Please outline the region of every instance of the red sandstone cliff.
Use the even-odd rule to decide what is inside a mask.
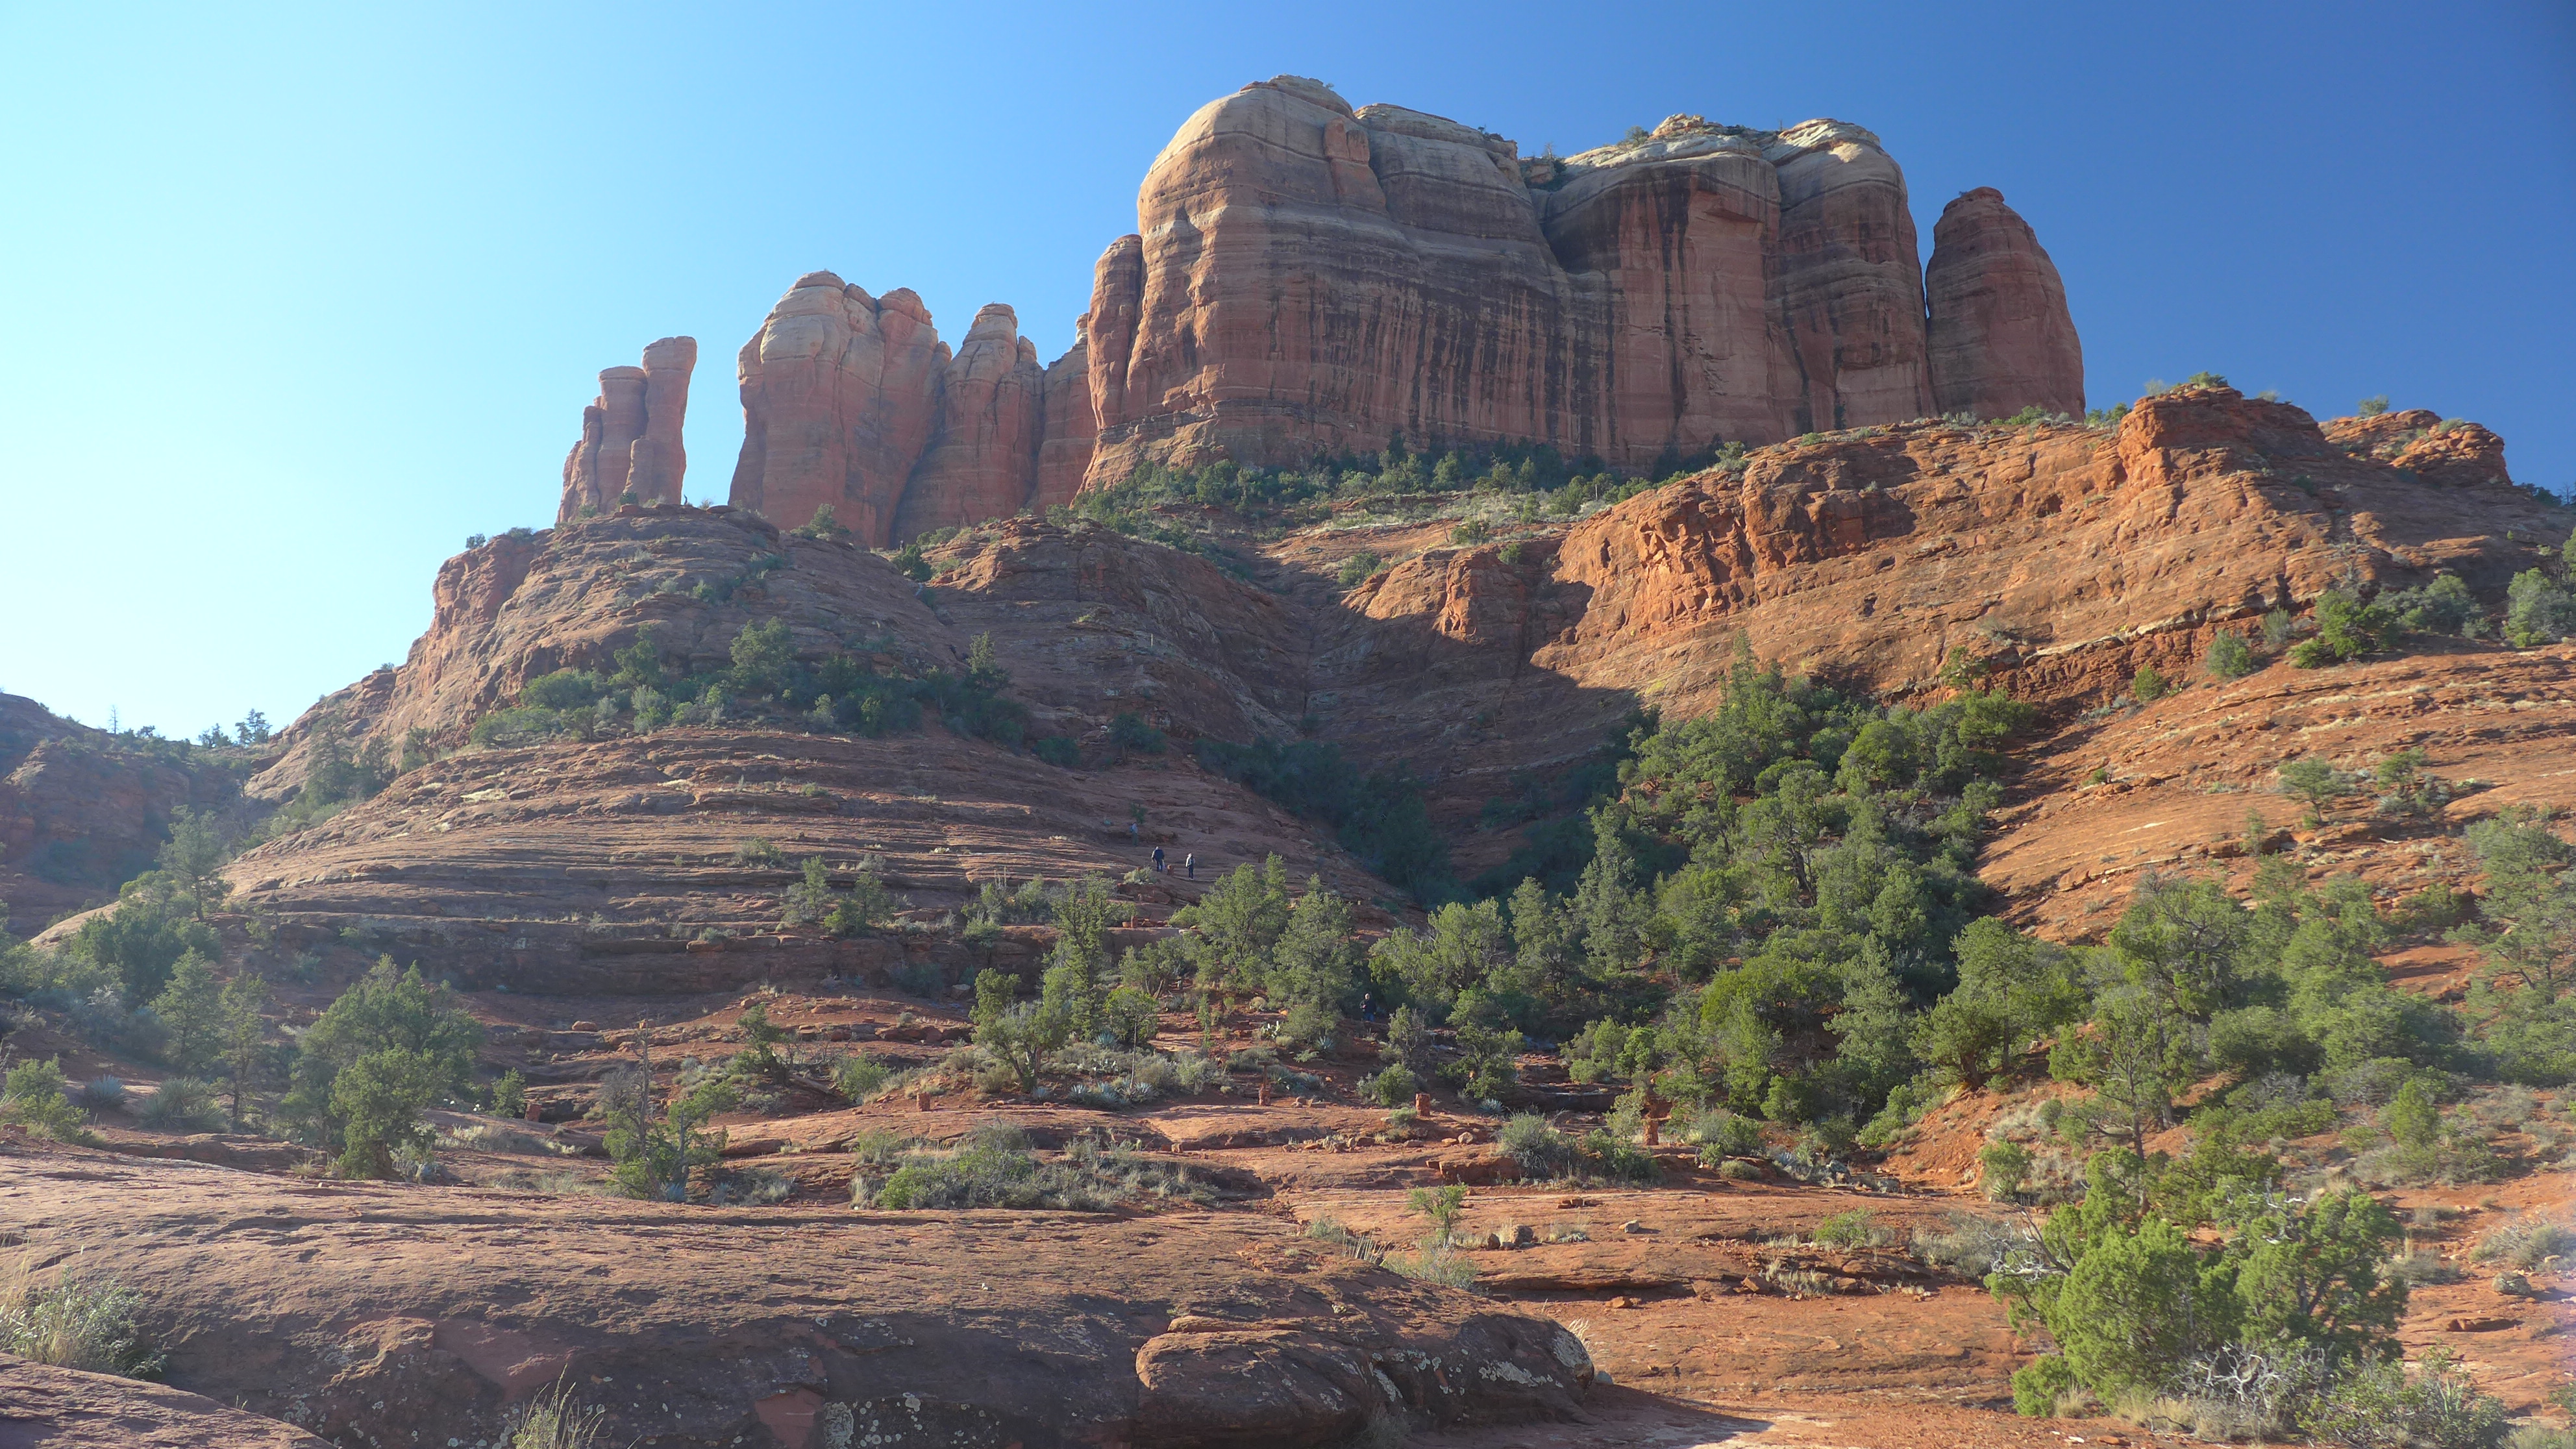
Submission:
[[[1202,107],[1157,157],[1138,193],[1138,234],[1115,241],[1099,262],[1085,333],[1100,434],[1090,477],[1108,482],[1149,458],[1294,464],[1315,453],[1378,449],[1394,433],[1458,443],[1544,442],[1632,469],[1724,440],[1769,443],[1806,431],[1906,421],[1935,411],[1924,280],[1901,171],[1867,130],[1820,119],[1775,134],[1676,115],[1647,136],[1565,158],[1524,161],[1507,139],[1396,106],[1353,108],[1320,82],[1281,76]],[[2080,359],[2057,279],[2036,246],[1967,248],[1941,273],[1953,314],[1951,370],[1996,414],[2081,401]]]

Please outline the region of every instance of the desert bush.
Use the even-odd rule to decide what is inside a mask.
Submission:
[[[174,1076],[164,1080],[149,1097],[144,1099],[134,1114],[143,1125],[162,1131],[205,1131],[221,1127],[225,1121],[214,1086],[210,1082],[190,1077]]]
[[[1929,1265],[1949,1270],[1971,1279],[1981,1280],[2017,1249],[2027,1249],[2031,1234],[2020,1225],[1956,1209],[1946,1215],[1940,1228],[1916,1228],[1911,1236],[1914,1255]]]
[[[1452,1252],[1443,1239],[1425,1238],[1414,1255],[1390,1254],[1382,1260],[1384,1266],[1408,1278],[1463,1290],[1472,1289],[1476,1276],[1473,1264],[1463,1255]]]
[[[113,1076],[100,1076],[83,1083],[73,1095],[74,1104],[86,1112],[94,1114],[106,1111],[123,1109],[129,1095],[121,1080]]]
[[[1847,1249],[1883,1245],[1893,1240],[1893,1233],[1876,1225],[1874,1214],[1862,1208],[1830,1216],[1820,1221],[1809,1235],[1815,1245]]]
[[[1378,1072],[1362,1079],[1356,1086],[1360,1096],[1389,1108],[1409,1107],[1421,1089],[1420,1079],[1402,1063],[1389,1064]]]
[[[1545,1181],[1570,1175],[1581,1161],[1575,1144],[1537,1115],[1521,1114],[1508,1119],[1498,1135],[1498,1145],[1514,1162],[1525,1179]]]
[[[866,1053],[855,1053],[842,1059],[834,1066],[833,1077],[835,1088],[840,1094],[854,1102],[863,1102],[871,1099],[884,1088],[893,1072],[886,1063]]]
[[[50,1285],[39,1285],[33,1279],[31,1262],[23,1257],[0,1285],[0,1351],[50,1366],[135,1378],[147,1378],[158,1372],[162,1360],[144,1341],[136,1321],[144,1304],[140,1295],[112,1280],[88,1280],[65,1273]]]
[[[1124,1204],[1156,1201],[1206,1203],[1215,1193],[1184,1167],[1152,1160],[1127,1147],[1087,1138],[1077,1140],[1056,1160],[1042,1160],[1031,1150],[1026,1134],[1006,1123],[987,1123],[975,1129],[953,1149],[907,1152],[901,1165],[881,1177],[864,1164],[854,1175],[853,1200],[857,1206],[901,1210],[989,1207],[1100,1210]]]
[[[1689,1138],[1700,1146],[1702,1163],[1712,1165],[1725,1158],[1750,1156],[1761,1151],[1763,1140],[1759,1124],[1746,1116],[1721,1109],[1702,1112],[1689,1131]]]
[[[11,1121],[63,1141],[80,1141],[86,1137],[81,1110],[69,1100],[57,1059],[27,1059],[10,1068],[0,1088],[0,1120]]]
[[[2299,1429],[2319,1440],[2353,1449],[2492,1449],[2503,1436],[2506,1416],[2502,1402],[2477,1390],[2446,1352],[2436,1348],[2423,1354],[2419,1373],[2409,1376],[2402,1361],[2392,1356],[2374,1359],[2322,1394],[2296,1415]]]
[[[2474,1248],[2473,1257],[2480,1262],[2501,1261],[2527,1271],[2537,1269],[2549,1258],[2576,1256],[2576,1226],[2540,1215],[2527,1215],[2512,1220],[2486,1233]]]
[[[2508,585],[2504,635],[2517,649],[2576,637],[2576,594],[2535,568],[2516,575]]]
[[[2254,671],[2256,664],[2252,649],[2243,635],[2231,630],[2224,630],[2213,638],[2203,660],[2204,669],[2214,677],[2222,680],[2240,678]]]
[[[1988,1142],[1979,1152],[1985,1194],[1995,1201],[2009,1201],[2018,1197],[2026,1184],[2032,1167],[2032,1154],[2021,1144],[2007,1140]]]
[[[1351,556],[1342,563],[1336,573],[1336,581],[1345,589],[1355,587],[1376,572],[1380,564],[1380,557],[1373,552],[1363,551]]]
[[[2169,693],[2172,687],[2171,682],[2150,663],[2141,664],[2133,676],[2131,684],[2131,694],[2140,704],[2153,703]]]

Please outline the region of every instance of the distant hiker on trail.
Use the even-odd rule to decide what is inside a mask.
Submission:
[[[1185,856],[1184,864],[1188,879],[1195,880],[1195,857],[1193,853]]]
[[[1153,852],[1153,868],[1157,873],[1167,872],[1166,856],[1163,847],[1158,845]]]
[[[1139,826],[1137,822],[1131,820],[1130,827],[1131,843],[1140,840],[1139,831]]]

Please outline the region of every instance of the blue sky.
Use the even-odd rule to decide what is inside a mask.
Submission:
[[[1906,170],[1923,240],[1946,198],[1993,184],[2033,223],[2067,280],[2097,406],[2204,367],[2331,415],[2372,393],[2497,427],[2520,479],[2576,487],[2576,9],[2541,4],[2030,6],[1205,6],[267,6],[244,18],[197,7],[0,4],[0,686],[87,721],[191,733],[256,706],[280,722],[381,661],[399,660],[428,618],[432,575],[468,534],[551,522],[561,461],[598,372],[666,333],[695,334],[703,350],[690,419],[691,497],[722,496],[741,434],[730,357],[796,274],[825,266],[876,291],[914,287],[953,340],[984,301],[1010,301],[1047,358],[1068,346],[1100,247],[1133,226],[1134,189],[1152,155],[1198,104],[1281,71],[1572,152],[1679,110],[1762,127],[1830,114],[1877,130]]]

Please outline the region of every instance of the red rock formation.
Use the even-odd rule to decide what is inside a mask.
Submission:
[[[2429,410],[2413,409],[2331,420],[2323,425],[2325,438],[2345,450],[2409,470],[2424,481],[2452,487],[2511,482],[2501,437],[2483,426],[2463,420],[2443,420]]]
[[[1870,132],[1841,122],[1820,119],[1783,131],[1765,153],[1777,170],[1781,217],[1778,269],[1770,295],[1787,323],[1803,377],[1802,430],[1830,430],[1910,420],[1931,412],[1919,254],[1901,171]]]
[[[586,506],[597,512],[615,508],[626,493],[645,503],[680,502],[686,461],[682,438],[688,386],[698,350],[692,337],[659,338],[644,350],[642,367],[612,367],[599,374],[600,396],[584,410],[582,436],[566,459],[558,521],[570,520]]]
[[[1069,500],[1089,459],[1092,425],[1086,357],[1080,342],[1051,368],[1040,368],[1033,344],[1019,335],[1014,310],[999,303],[984,307],[954,357],[916,294],[900,288],[878,299],[827,271],[800,277],[739,356],[745,435],[730,502],[790,529],[807,523],[822,506],[863,545],[885,546],[929,529],[971,523]]]
[[[1648,135],[1563,159],[1521,160],[1512,142],[1436,117],[1382,104],[1355,110],[1320,83],[1283,76],[1202,107],[1157,158],[1138,193],[1139,234],[1118,240],[1099,261],[1086,333],[1100,436],[1090,476],[1105,483],[1148,459],[1288,464],[1319,452],[1375,450],[1400,431],[1417,442],[1543,442],[1635,469],[1723,441],[1773,442],[1800,432],[1903,421],[1933,412],[1923,282],[1902,173],[1867,130],[1823,119],[1773,134],[1676,115]]]
[[[731,501],[788,527],[801,526],[828,504],[839,523],[866,544],[883,544],[890,536],[903,490],[933,433],[940,380],[951,359],[919,297],[904,288],[878,298],[824,270],[799,277],[737,357],[745,418],[745,439],[731,488]]]
[[[2028,224],[1991,188],[1976,188],[1949,202],[1936,226],[1934,255],[1924,275],[1928,305],[1930,362],[1935,405],[1945,414],[1964,411],[1982,419],[2008,417],[2030,406],[2075,417],[2084,411],[2082,355],[2059,274]]]
[[[1044,416],[1034,489],[1028,501],[1032,510],[1043,515],[1048,509],[1072,502],[1090,465],[1098,426],[1090,391],[1087,341],[1079,336],[1073,346],[1046,369],[1043,385]]]
[[[1014,309],[998,303],[982,307],[956,355],[943,371],[935,436],[906,483],[895,517],[892,538],[905,539],[925,531],[1010,516],[1027,503],[1035,481],[1040,440],[1046,417],[1043,395],[1045,376],[1032,343],[1019,335]]]

